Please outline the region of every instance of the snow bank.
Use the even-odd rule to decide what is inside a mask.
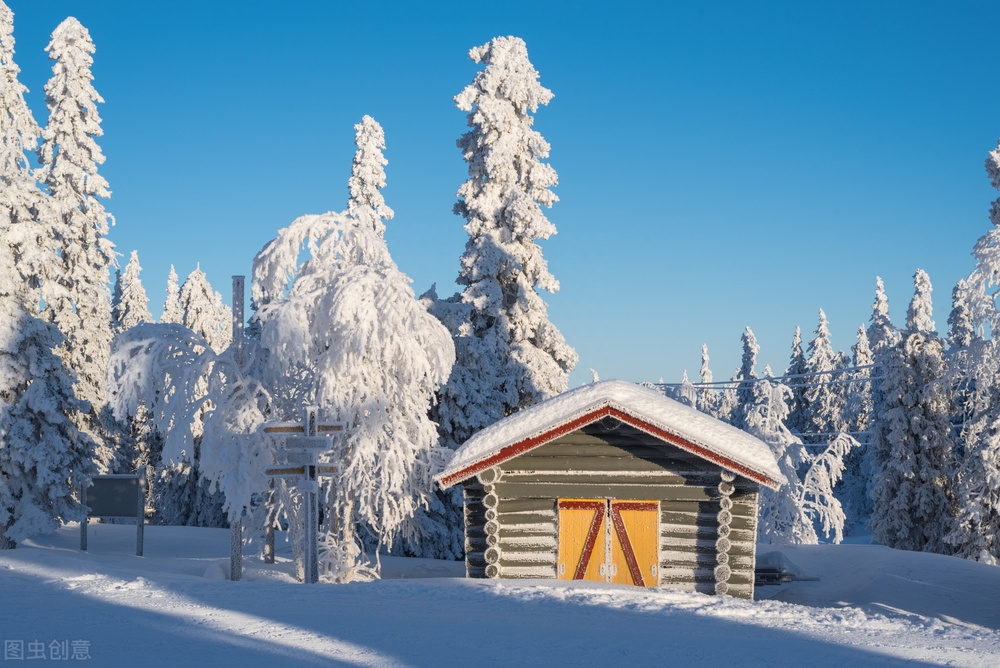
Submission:
[[[611,407],[736,463],[782,484],[786,482],[768,445],[743,431],[666,397],[662,393],[623,380],[610,380],[589,384],[564,393],[514,414],[478,432],[457,450],[447,469],[436,477],[439,482],[499,452],[506,446],[538,436],[597,409]]]

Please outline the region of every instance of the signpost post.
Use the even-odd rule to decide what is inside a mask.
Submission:
[[[277,453],[280,464],[265,470],[265,475],[292,479],[303,494],[303,570],[305,583],[317,583],[319,575],[318,554],[318,526],[319,522],[318,501],[319,490],[318,477],[332,475],[339,471],[335,466],[319,464],[319,455],[331,449],[331,435],[344,429],[341,423],[318,423],[318,407],[305,407],[301,423],[286,422],[265,424],[262,429],[265,434],[287,434],[283,450]],[[273,545],[273,524],[269,521],[266,530],[265,544]],[[271,558],[273,562],[273,546]]]
[[[233,295],[232,318],[232,347],[237,367],[242,370],[243,364],[244,296],[244,276],[233,275],[232,279]],[[231,550],[230,581],[239,581],[242,577],[242,522],[243,508],[241,507],[235,520],[231,521]]]

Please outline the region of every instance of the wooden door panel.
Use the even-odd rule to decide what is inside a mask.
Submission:
[[[570,579],[605,580],[604,576],[601,572],[605,558],[606,510],[606,501],[591,499],[560,499],[558,504],[559,516],[558,579]]]
[[[658,585],[659,539],[659,504],[655,501],[610,501],[610,510],[612,526],[611,546],[612,582],[640,586],[652,587]]]
[[[659,541],[659,503],[655,501],[618,501],[602,499],[559,499],[558,504],[559,534],[557,578],[566,580],[581,579],[651,587],[658,585]]]

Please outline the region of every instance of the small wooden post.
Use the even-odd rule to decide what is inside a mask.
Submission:
[[[309,584],[318,582],[319,569],[318,564],[318,496],[317,464],[315,457],[312,463],[305,465],[305,474],[306,480],[304,485],[305,499],[305,563],[304,581]],[[318,407],[305,407],[303,424],[306,437],[316,437]]]
[[[87,507],[87,485],[81,485],[80,492],[80,502],[84,511],[84,515],[81,521],[80,528],[80,551],[87,551],[88,547],[88,531],[89,511]]]
[[[276,518],[275,495],[275,481],[271,479],[268,491],[265,496],[265,503],[266,511],[265,520],[264,563],[271,564],[275,563],[275,538],[274,523]]]
[[[233,293],[232,320],[232,346],[237,367],[242,369],[243,363],[243,340],[244,304],[244,276],[232,276]],[[241,508],[235,520],[231,522],[231,550],[230,581],[239,581],[242,577],[242,519],[243,509]]]
[[[137,482],[137,532],[136,555],[142,558],[144,547],[144,530],[145,508],[145,492],[144,485],[146,478],[146,467],[142,466],[139,470],[139,478]]]

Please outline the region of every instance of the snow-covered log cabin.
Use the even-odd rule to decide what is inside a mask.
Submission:
[[[457,450],[447,469],[435,478],[444,489],[460,482],[464,489],[467,575],[471,577],[584,579],[643,586],[666,586],[695,591],[753,598],[758,493],[761,485],[776,489],[785,481],[768,446],[753,436],[651,390],[628,382],[612,380],[585,385],[514,414],[476,434]]]

